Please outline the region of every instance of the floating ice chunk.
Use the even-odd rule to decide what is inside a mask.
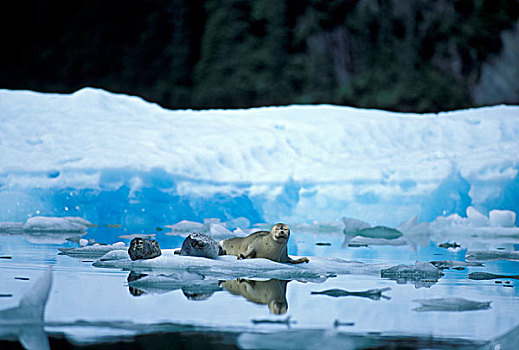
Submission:
[[[357,236],[352,239],[346,242],[348,246],[373,246],[378,245],[400,246],[407,245],[407,241],[401,238],[394,239],[378,238],[374,238],[359,236]]]
[[[466,256],[466,260],[488,261],[495,260],[519,260],[519,252],[497,251],[467,251]]]
[[[81,218],[73,217],[47,217],[38,216],[29,218],[23,226],[23,231],[50,232],[83,232],[92,224],[85,220]]]
[[[342,220],[344,224],[344,232],[347,233],[353,233],[366,228],[370,228],[371,226],[370,224],[360,220],[352,218],[343,217]]]
[[[432,264],[437,268],[442,270],[444,269],[455,268],[480,266],[484,266],[484,264],[480,262],[468,262],[460,261],[445,260],[441,261],[431,261],[431,265]]]
[[[515,212],[507,210],[492,210],[489,214],[490,221],[490,225],[496,227],[513,227],[515,226],[516,214]]]
[[[399,265],[389,268],[381,270],[380,275],[382,278],[386,278],[396,280],[400,285],[408,282],[413,282],[417,288],[424,286],[429,287],[440,279],[444,274],[441,270],[437,268],[432,264],[428,262],[421,262],[417,261],[414,265]]]
[[[79,241],[80,246],[83,247],[87,246],[88,242],[88,240],[83,238],[82,237]]]
[[[18,233],[22,233],[24,228],[24,224],[20,222],[0,222],[0,232],[3,233],[13,234]]]
[[[234,237],[233,233],[229,230],[223,225],[218,223],[210,223],[209,228],[210,236],[215,239],[222,239],[227,238]]]
[[[436,298],[432,299],[418,299],[413,301],[421,304],[421,306],[412,310],[422,312],[429,311],[451,311],[455,312],[468,311],[485,310],[490,308],[491,301],[483,302],[469,300],[461,298]]]
[[[8,222],[0,223],[0,232],[11,233],[11,234],[20,233],[37,232],[35,233],[46,232],[67,232],[84,233],[88,227],[94,226],[89,222],[83,218],[75,217],[47,217],[37,216],[29,218],[25,223]]]
[[[348,261],[339,258],[309,257],[310,261],[308,264],[300,265],[284,264],[261,258],[237,260],[235,256],[226,255],[211,259],[187,256],[175,255],[173,249],[162,249],[162,256],[152,259],[131,261],[126,251],[111,251],[94,262],[94,266],[98,267],[119,268],[131,270],[187,270],[201,274],[205,276],[228,280],[236,278],[262,278],[291,279],[320,282],[333,275],[342,274],[360,274],[379,275],[382,268],[388,267],[387,265],[365,264],[360,262]]]
[[[165,225],[165,227],[170,228],[172,232],[166,232],[167,235],[177,235],[188,234],[194,232],[208,233],[208,226],[201,223],[187,220],[183,220],[173,225]]]
[[[82,258],[96,258],[101,257],[107,253],[115,250],[120,251],[124,251],[125,254],[128,255],[127,251],[128,249],[124,242],[119,242],[109,245],[102,245],[97,243],[93,245],[89,246],[84,246],[77,248],[58,248],[60,251],[59,255],[65,255]]]
[[[468,278],[474,280],[484,280],[501,279],[506,278],[519,280],[519,275],[506,275],[496,274],[484,272],[473,272],[468,275]]]

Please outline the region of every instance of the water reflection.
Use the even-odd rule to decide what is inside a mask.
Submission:
[[[52,271],[48,268],[40,278],[22,298],[18,306],[10,309],[0,310],[0,339],[13,338],[17,338],[24,347],[28,349],[49,349],[49,343],[43,327],[44,325],[44,312],[52,284]]]
[[[362,291],[350,291],[339,289],[331,289],[323,291],[312,291],[311,294],[314,295],[325,295],[333,297],[355,296],[358,297],[367,298],[373,300],[377,300],[384,299],[389,300],[392,298],[383,294],[384,293],[392,288],[386,287],[387,288],[373,289]]]
[[[239,295],[251,302],[268,306],[271,313],[278,315],[287,313],[288,307],[286,296],[287,283],[291,281],[273,279],[262,281],[239,278],[235,280],[219,280],[207,278],[201,274],[185,271],[169,274],[164,274],[152,275],[135,271],[131,271],[127,277],[128,287],[130,294],[137,297],[147,293],[160,294],[180,289],[188,300],[198,301],[209,299],[215,292],[225,290],[234,295]]]
[[[287,284],[291,281],[272,279],[265,281],[260,281],[244,279],[237,279],[223,282],[219,284],[233,295],[241,295],[246,299],[254,303],[267,305],[271,313],[279,315],[287,313],[288,307],[288,303],[286,297],[286,290]]]
[[[135,271],[131,271],[127,278],[128,286],[130,294],[137,297],[146,294],[161,294],[180,289],[188,300],[200,301],[209,299],[216,291],[221,291],[222,289],[219,285],[220,280],[214,279],[210,279],[196,272],[182,271],[166,274],[148,274]]]

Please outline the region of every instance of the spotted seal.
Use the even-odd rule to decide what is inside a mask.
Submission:
[[[132,239],[128,251],[128,253],[132,261],[143,259],[151,259],[159,256],[162,254],[158,243],[156,240],[144,239],[140,237],[135,237],[137,238]]]
[[[221,255],[221,250],[217,242],[207,235],[207,234],[196,232],[191,234],[183,241],[182,247],[179,251],[175,251],[175,254],[179,254],[185,256],[189,256],[204,257],[213,259],[220,255]]]
[[[222,249],[225,254],[238,256],[238,259],[257,258],[264,258],[279,262],[284,262],[293,264],[297,264],[310,261],[306,256],[295,260],[290,258],[287,253],[287,244],[290,234],[290,229],[286,224],[278,223],[272,227],[270,231],[260,231],[253,233],[246,237],[238,237],[224,240],[219,243]]]

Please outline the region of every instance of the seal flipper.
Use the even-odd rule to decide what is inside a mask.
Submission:
[[[224,248],[222,246],[220,241],[218,244],[219,251],[218,255],[227,255],[227,254]]]

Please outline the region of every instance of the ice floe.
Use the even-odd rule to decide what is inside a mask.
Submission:
[[[176,255],[173,249],[162,249],[162,256],[152,259],[131,261],[127,253],[121,250],[115,250],[108,253],[94,262],[93,266],[102,267],[119,268],[136,271],[160,271],[183,270],[199,273],[207,277],[213,277],[225,280],[240,278],[258,278],[291,279],[313,281],[322,281],[331,276],[339,274],[363,274],[378,275],[381,269],[389,265],[368,264],[352,261],[348,261],[338,258],[310,257],[310,263],[297,265],[279,263],[266,259],[247,259],[239,260],[234,256],[225,255],[212,259]]]
[[[431,263],[418,261],[413,265],[405,265],[403,264],[380,270],[380,277],[395,280],[398,284],[413,283],[416,288],[425,287],[430,287],[438,281],[444,274],[441,270],[436,267]]]
[[[88,227],[92,226],[91,222],[79,217],[50,217],[36,216],[28,219],[25,223],[11,222],[0,222],[0,232],[16,234],[14,233],[24,233],[65,232],[84,233]]]
[[[119,242],[107,245],[103,244],[96,243],[92,245],[83,246],[75,248],[64,248],[62,247],[58,248],[60,252],[59,255],[66,255],[74,257],[83,258],[96,258],[101,257],[107,253],[113,251],[122,251],[129,257],[127,252],[128,250],[128,246],[126,246],[124,242]]]
[[[467,251],[466,256],[466,260],[479,261],[504,260],[519,260],[519,252],[505,251]]]

